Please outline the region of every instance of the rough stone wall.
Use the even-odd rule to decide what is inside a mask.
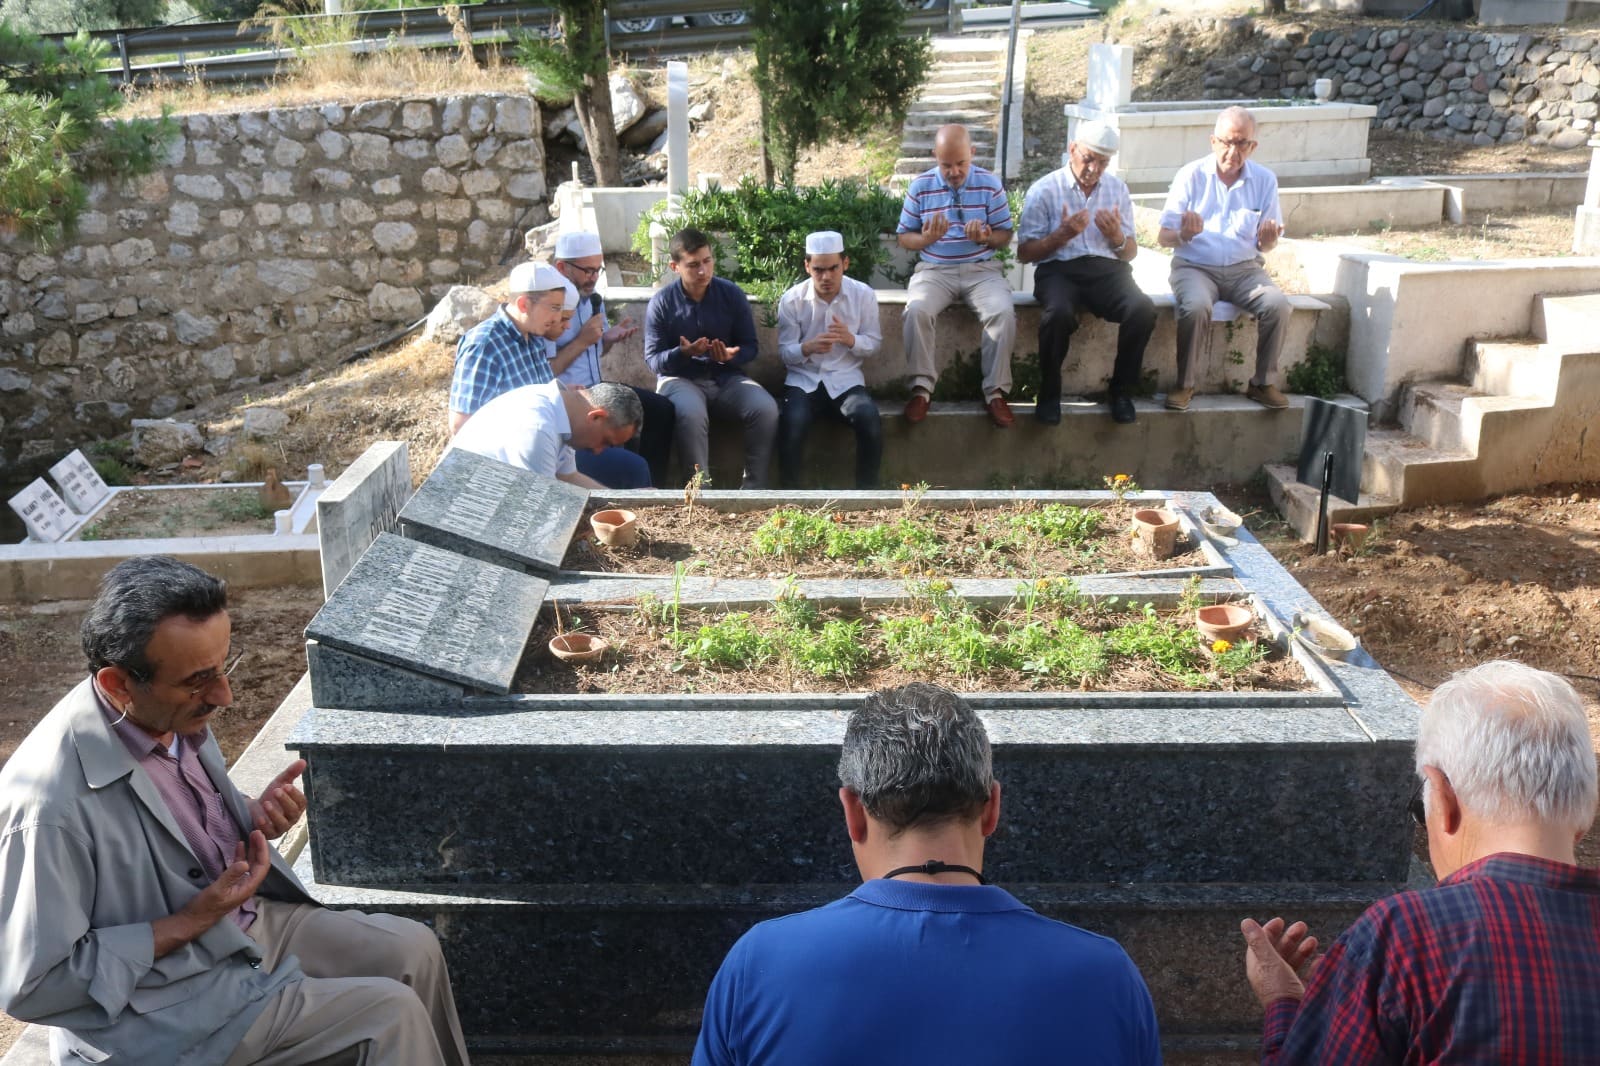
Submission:
[[[413,322],[451,285],[495,269],[529,222],[543,222],[546,187],[540,117],[530,97],[493,94],[185,116],[163,167],[143,178],[95,187],[74,238],[50,251],[0,237],[0,466],[22,474],[53,460],[84,439],[125,432],[131,417],[164,417],[216,392],[289,373],[346,344],[375,337],[388,324]]]
[[[1331,79],[1333,100],[1377,106],[1376,122],[1385,129],[1416,131],[1475,145],[1527,142],[1572,149],[1586,143],[1600,116],[1600,40],[1590,36],[1499,33],[1404,25],[1286,32],[1271,36],[1263,25],[1241,54],[1207,61],[1204,85],[1207,98],[1312,96],[1317,79]]]

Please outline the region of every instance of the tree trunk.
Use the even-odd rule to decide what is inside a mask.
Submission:
[[[583,130],[597,185],[604,187],[622,186],[620,153],[609,88],[609,60],[602,46],[591,49],[597,61],[584,75],[582,88],[575,94],[574,107]],[[588,24],[580,25],[563,15],[562,31],[574,55],[590,51],[584,42],[589,34],[604,34],[604,24],[597,20],[582,20]]]
[[[1265,0],[1264,10],[1268,14],[1286,14],[1286,0]]]

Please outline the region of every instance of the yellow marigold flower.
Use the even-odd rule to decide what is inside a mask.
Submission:
[[[1049,585],[1049,581],[1046,579],[1039,579],[1036,583],[1036,588],[1041,589],[1046,589]]]
[[[1130,480],[1129,474],[1115,474],[1113,481],[1120,483]]]
[[[1212,643],[1211,650],[1215,653],[1221,654],[1230,650],[1232,646],[1230,642],[1222,639],[1218,639]]]
[[[902,483],[900,487],[902,491],[909,491],[911,487],[909,483]]]

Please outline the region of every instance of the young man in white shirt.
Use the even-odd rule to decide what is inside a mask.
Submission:
[[[805,268],[809,278],[786,291],[778,303],[778,337],[780,354],[787,368],[778,434],[781,484],[787,488],[800,487],[804,447],[812,421],[819,416],[850,424],[856,435],[856,488],[877,489],[882,450],[881,412],[866,389],[861,364],[881,349],[878,306],[870,286],[846,276],[850,258],[844,254],[843,235],[829,230],[810,233],[806,240]]]
[[[634,433],[643,417],[639,401],[627,386],[603,382],[585,389],[566,389],[557,382],[524,386],[502,394],[481,408],[451,441],[451,446],[585,488],[604,489],[605,485],[577,471],[574,449],[596,452],[625,443]]]

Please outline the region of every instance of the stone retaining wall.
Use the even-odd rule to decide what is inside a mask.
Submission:
[[[1207,98],[1310,97],[1319,78],[1332,80],[1332,99],[1377,106],[1376,122],[1385,129],[1419,131],[1465,143],[1483,145],[1527,142],[1571,149],[1585,144],[1600,112],[1600,37],[1552,34],[1547,36],[1401,25],[1310,30],[1293,28],[1275,35],[1264,23],[1238,54],[1207,61],[1204,85]]]
[[[164,417],[221,390],[282,376],[358,339],[373,338],[386,324],[415,322],[450,285],[495,270],[529,224],[545,221],[544,153],[537,106],[526,96],[483,95],[181,116],[179,135],[159,170],[141,179],[95,187],[74,238],[50,251],[0,237],[0,466],[19,474],[53,460],[83,439],[126,432],[131,417]]]

